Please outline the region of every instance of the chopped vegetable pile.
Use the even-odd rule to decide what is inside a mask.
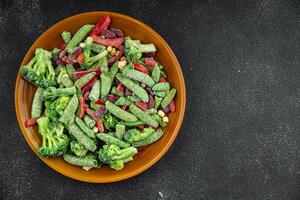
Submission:
[[[70,32],[65,31],[60,35],[64,41],[60,48],[54,48],[51,52],[40,48],[36,49],[35,55],[27,65],[21,67],[21,73],[24,78],[37,87],[32,103],[31,118],[26,121],[25,126],[27,128],[36,124],[42,139],[42,143],[38,150],[39,154],[44,157],[50,157],[63,156],[64,160],[70,164],[80,166],[87,170],[100,167],[105,164],[116,170],[122,170],[124,164],[133,160],[133,156],[161,138],[163,134],[162,128],[169,124],[168,112],[175,112],[174,98],[177,92],[167,81],[167,76],[163,70],[163,66],[154,59],[156,50],[154,44],[143,44],[138,40],[134,40],[129,37],[124,37],[124,33],[120,30],[109,26],[111,20],[109,16],[104,16],[96,25],[88,24],[84,25],[72,36]]]

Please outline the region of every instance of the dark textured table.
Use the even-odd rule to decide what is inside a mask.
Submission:
[[[72,3],[68,1],[42,1],[37,0],[27,1],[23,0],[7,1],[1,0],[0,5],[0,98],[1,110],[0,119],[1,127],[0,150],[0,199],[225,199],[300,199],[300,53],[300,2],[287,0],[279,1],[272,0],[254,1],[181,1],[171,3],[166,1],[77,1]],[[185,120],[177,139],[169,151],[158,163],[142,174],[128,180],[112,184],[90,184],[76,181],[63,176],[49,168],[33,153],[23,137],[17,124],[14,107],[14,85],[19,66],[26,52],[37,37],[53,24],[71,15],[94,10],[106,10],[124,13],[143,21],[159,32],[171,46],[178,58],[183,70],[187,89],[187,100]]]

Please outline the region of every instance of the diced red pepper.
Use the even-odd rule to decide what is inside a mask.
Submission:
[[[98,99],[93,103],[100,105],[105,105],[105,103],[102,99]]]
[[[65,49],[67,45],[63,42],[60,47],[61,50],[64,50]]]
[[[107,28],[110,23],[111,19],[110,21],[110,16],[106,15],[108,16],[103,16],[97,23],[95,27],[91,32],[89,35],[90,36],[96,35],[101,33],[103,30]]]
[[[144,53],[143,56],[146,57],[155,57],[155,52],[151,52],[147,53]]]
[[[80,113],[79,118],[82,119],[84,115],[85,111],[84,104],[85,106],[85,99],[86,98],[82,97],[80,99]]]
[[[107,100],[111,102],[112,103],[114,103],[117,99],[117,97],[115,95],[111,94],[112,95],[108,95]]]
[[[136,126],[142,131],[144,131],[144,125],[139,125],[141,126]]]
[[[96,121],[99,119],[95,116],[95,111],[91,110],[88,106],[89,105],[85,104],[85,112],[92,118]]]
[[[97,119],[96,121],[96,125],[98,129],[99,132],[102,133],[106,130],[104,128],[103,121],[101,119]]]
[[[89,82],[84,85],[81,89],[82,94],[84,94],[88,91],[90,91],[92,87],[95,83],[97,79],[97,78],[95,75]]]
[[[79,71],[74,72],[73,74],[76,79],[80,78],[85,75],[90,73],[95,72],[97,77],[98,76],[102,73],[101,72],[99,68],[98,68],[94,70]]]
[[[175,112],[176,110],[176,108],[174,100],[172,100],[169,105],[169,108],[171,112]]]
[[[138,63],[133,63],[135,69],[148,75],[149,75],[149,72],[142,64]]]
[[[122,45],[120,45],[119,49],[119,53],[116,55],[108,59],[108,64],[111,64],[120,59],[123,54],[124,54],[125,50],[124,46]]]
[[[137,151],[140,152],[144,151],[145,149],[145,147],[137,147]]]
[[[120,83],[119,83],[116,88],[116,92],[118,93],[122,93],[124,89],[124,86]]]
[[[28,119],[25,123],[25,128],[31,127],[32,126],[36,124],[37,123],[37,119],[35,118],[32,118]]]
[[[159,80],[160,84],[162,82],[167,82],[165,78],[161,77]]]
[[[128,106],[129,105],[124,104],[122,107],[123,110],[126,110]]]
[[[85,99],[85,100],[89,100],[89,96],[90,92],[88,91],[83,95]]]
[[[135,105],[145,111],[146,109],[147,111],[148,105],[149,104],[142,102],[135,102]]]
[[[156,63],[157,63],[154,59],[150,58],[144,58],[144,60],[145,64],[151,67],[155,67]]]
[[[153,96],[149,95],[148,105],[149,109],[154,107],[154,101]]]
[[[116,47],[120,46],[123,42],[124,39],[122,38],[106,39],[100,36],[93,35],[92,38],[93,36],[93,42],[104,45],[105,46],[111,46]]]
[[[84,54],[83,53],[79,54],[79,55],[76,60],[77,60],[78,63],[81,64],[84,62]]]

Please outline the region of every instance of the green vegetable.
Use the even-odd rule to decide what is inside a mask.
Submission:
[[[161,97],[155,96],[154,99],[154,108],[157,109],[160,105],[161,102],[163,98]]]
[[[45,91],[44,89],[43,95],[43,99],[46,100],[53,100],[58,97],[74,95],[77,92],[75,86],[71,86],[73,87],[66,88],[62,88],[48,87]]]
[[[93,152],[97,149],[97,147],[95,141],[83,133],[79,127],[73,122],[70,122],[69,124],[70,134],[74,136],[77,140],[80,143],[87,149]]]
[[[72,80],[75,80],[74,76],[74,72],[76,71],[74,67],[73,66],[73,65],[68,64],[67,63],[66,68],[67,73]]]
[[[39,132],[41,134],[42,138],[42,145],[38,150],[38,152],[41,156],[46,157],[50,157],[59,156],[65,153],[69,142],[69,138],[63,133],[64,127],[61,123],[50,124],[50,120],[46,117],[41,117],[37,120]]]
[[[128,98],[124,97],[120,97],[115,103],[115,105],[119,106],[126,105],[130,105],[132,103]]]
[[[126,98],[132,102],[137,102],[141,101],[141,99],[135,95],[131,96],[129,96]]]
[[[118,146],[122,148],[126,148],[130,146],[130,144],[119,139],[110,135],[103,133],[99,133],[95,135],[101,140],[107,143],[108,144],[113,144]]]
[[[170,84],[167,82],[160,82],[162,83],[157,83],[157,84],[153,86],[152,90],[155,91],[170,90]]]
[[[164,122],[162,118],[156,114],[152,116],[153,118],[154,119],[158,122],[161,127],[165,127],[169,124],[165,122]]]
[[[57,84],[56,81],[54,68],[53,68],[51,59],[52,55],[51,52],[39,48],[35,50],[35,55],[27,65],[21,67],[21,73],[24,78],[33,84],[40,87],[45,88],[52,86],[54,86]]]
[[[162,71],[160,71],[160,76],[164,78],[167,78],[167,75]]]
[[[152,44],[140,44],[142,43],[138,40],[133,40],[129,37],[126,37],[125,40],[125,54],[128,60],[130,61],[134,61],[138,60],[142,57],[142,53],[144,53],[155,52],[156,50],[155,46]]]
[[[90,101],[90,108],[96,111],[97,110],[102,106],[100,104],[96,104],[95,101]]]
[[[148,96],[147,92],[140,86],[131,80],[127,78],[120,74],[117,74],[116,76],[119,81],[126,87],[136,94],[142,101],[147,103],[149,99]]]
[[[50,101],[46,101],[45,104],[45,114],[49,119],[53,121],[57,121],[59,116],[63,114],[64,110],[67,106],[70,99],[71,98],[67,96],[65,97],[61,97],[52,102]]]
[[[93,86],[89,95],[89,99],[92,101],[96,101],[100,96],[100,80],[97,80]]]
[[[45,90],[39,87],[38,88],[36,91],[32,102],[31,115],[32,118],[38,118],[40,117],[42,112],[43,100],[42,96],[44,91]]]
[[[158,130],[154,132],[148,137],[143,140],[142,140],[132,143],[132,146],[137,147],[146,146],[151,144],[155,142],[160,139],[163,134],[163,131],[160,129],[158,129]]]
[[[74,35],[67,45],[67,47],[66,48],[69,53],[72,52],[73,49],[81,42],[94,27],[94,25],[89,24],[85,24],[87,25],[82,26]]]
[[[158,97],[164,97],[166,94],[166,92],[164,91],[153,91],[154,95]]]
[[[101,97],[102,99],[106,98],[110,91],[110,89],[112,85],[112,79],[108,77],[108,76],[103,73],[102,73],[100,77],[101,81]]]
[[[70,148],[73,153],[77,156],[78,156],[82,157],[87,155],[88,151],[83,145],[78,142],[78,141],[75,140],[70,143]]]
[[[106,56],[102,58],[100,58],[98,63],[100,67],[100,71],[103,73],[104,73],[108,72],[109,68],[108,67],[108,61]]]
[[[133,157],[132,156],[130,157],[118,160],[112,161],[111,161],[108,163],[111,168],[118,171],[122,169],[123,169],[125,163],[133,160]]]
[[[73,96],[68,103],[68,104],[64,111],[62,115],[60,116],[59,121],[65,124],[68,124],[71,120],[72,122],[72,118],[73,118],[76,111],[78,107],[78,98],[76,94],[73,95]]]
[[[94,56],[90,56],[89,54],[88,58],[85,54],[84,60],[84,64],[83,62],[80,66],[86,69],[90,69],[92,65],[95,65],[93,64],[97,65],[100,59],[103,59],[101,58],[106,57],[107,53],[107,51],[105,50],[103,51],[98,54]]]
[[[93,43],[91,43],[90,47],[89,45],[90,50],[96,53],[100,53],[106,49],[105,46],[99,44]]]
[[[57,48],[55,48],[51,51],[52,57],[54,57],[60,53],[61,49]]]
[[[90,128],[91,128],[95,127],[96,123],[90,116],[85,114],[83,118],[84,121],[86,125]]]
[[[132,113],[141,120],[145,122],[147,124],[155,128],[158,127],[158,122],[153,119],[152,117],[142,110],[133,104],[132,103],[129,107],[129,108],[131,112]]]
[[[115,117],[110,113],[107,113],[103,116],[102,120],[103,118],[104,125],[106,129],[111,130],[113,128],[115,128],[118,123],[119,122],[117,118]]]
[[[132,79],[136,81],[141,82],[150,87],[153,87],[155,83],[153,79],[148,75],[139,71],[132,69],[127,69],[122,71],[122,75],[128,78]]]
[[[118,61],[114,62],[114,63],[110,69],[107,75],[108,75],[108,78],[109,76],[111,80],[114,80],[115,77],[118,72],[119,69],[118,66],[119,61]]]
[[[95,155],[90,154],[84,157],[81,157],[70,154],[64,154],[63,157],[66,162],[73,165],[85,167],[100,167],[100,163],[97,160]]]
[[[94,131],[89,128],[80,118],[76,116],[75,119],[75,121],[77,125],[88,137],[92,138],[96,138],[95,135]]]
[[[119,92],[116,91],[116,87],[114,85],[111,90],[111,93],[115,95],[120,97],[124,96],[124,92],[119,93]]]
[[[173,88],[173,89],[168,92],[164,98],[161,103],[162,108],[166,108],[170,103],[172,101],[176,94],[176,89]]]
[[[122,120],[128,122],[133,122],[138,120],[134,115],[130,113],[125,111],[119,107],[112,103],[108,101],[105,102],[106,105],[106,109],[111,113]]]
[[[160,78],[160,69],[158,65],[156,65],[153,70],[151,74],[151,78],[153,79],[155,83],[159,83],[158,82]]]
[[[157,113],[157,109],[153,108],[149,109],[144,112],[150,115],[155,114]]]
[[[124,125],[127,127],[133,127],[145,125],[145,122],[144,122],[140,120],[133,122],[125,122],[123,121],[119,122],[119,124]]]
[[[68,44],[70,42],[71,38],[71,33],[66,31],[65,31],[61,33],[61,36],[65,44]]]
[[[141,133],[139,130],[135,129],[131,129],[127,131],[124,135],[125,142],[126,141],[130,143],[136,142],[142,140],[143,140],[151,135],[155,130],[151,128],[145,128]]]
[[[77,80],[74,82],[76,83],[74,83],[77,88],[80,89],[92,79],[96,74],[95,72],[91,72],[93,73],[89,73],[83,76]]]
[[[114,134],[115,137],[121,140],[123,139],[123,136],[125,132],[125,125],[119,124],[117,124],[116,127],[116,132]]]
[[[73,82],[69,76],[66,70],[66,67],[62,66],[60,66],[55,69],[57,76],[58,74],[57,79],[57,83],[60,84],[61,84],[66,87],[70,87],[73,86]]]

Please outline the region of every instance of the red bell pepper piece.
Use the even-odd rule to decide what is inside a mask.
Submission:
[[[95,111],[91,110],[88,106],[88,105],[85,104],[85,112],[92,118],[96,121],[99,119],[95,116]]]
[[[35,118],[32,118],[28,119],[25,123],[25,128],[31,127],[32,126],[36,124],[37,123],[37,119]]]
[[[159,80],[160,84],[162,82],[167,82],[165,78],[161,77]]]
[[[60,47],[61,50],[64,50],[65,49],[67,45],[63,42]]]
[[[90,36],[96,35],[101,33],[103,30],[107,28],[110,23],[111,19],[110,21],[110,16],[103,16],[97,23],[94,29],[93,29],[89,35]]]
[[[116,88],[116,92],[118,93],[122,93],[124,89],[124,86],[120,83],[119,83]]]
[[[151,52],[147,53],[144,53],[143,56],[146,57],[155,57],[155,52]]]
[[[149,75],[149,72],[142,64],[138,63],[133,63],[135,69],[139,71],[148,75]]]
[[[129,105],[124,104],[122,107],[123,110],[126,110],[128,106]]]
[[[116,55],[108,59],[108,64],[111,64],[120,59],[123,54],[124,54],[125,50],[124,46],[122,45],[120,45],[119,49],[119,53]]]
[[[150,58],[144,58],[144,60],[145,64],[151,67],[155,67],[156,63],[157,63],[154,59]]]
[[[176,108],[174,100],[172,100],[169,105],[169,108],[171,112],[175,112],[176,110]]]
[[[103,121],[101,119],[97,119],[96,121],[96,125],[98,129],[99,132],[102,133],[106,130],[104,128]]]
[[[141,146],[143,147],[137,147],[137,151],[140,152],[144,151],[145,149],[145,147]]]
[[[144,131],[144,125],[139,125],[141,126],[136,126],[142,131]]]
[[[149,104],[142,102],[136,102],[135,105],[145,111],[146,109],[147,111],[148,105]]]
[[[98,76],[102,73],[101,72],[99,68],[98,68],[94,70],[79,71],[74,72],[73,74],[76,79],[80,78],[85,75],[90,73],[95,72],[97,77]]]
[[[92,87],[95,83],[97,79],[97,78],[95,75],[89,82],[84,85],[81,89],[82,94],[84,94],[88,91],[90,91]]]
[[[78,63],[81,64],[84,62],[84,54],[82,53],[80,53],[76,60],[77,60]]]
[[[98,99],[93,103],[100,105],[105,105],[104,101],[102,99]]]
[[[79,118],[82,119],[84,115],[85,111],[84,104],[85,106],[85,99],[86,98],[82,97],[80,99],[80,113]]]
[[[124,39],[123,38],[107,39],[102,38],[104,37],[94,35],[92,36],[93,38],[93,42],[104,45],[105,46],[111,46],[116,47],[120,46],[123,42]]]
[[[89,96],[90,92],[88,91],[83,95],[85,99],[85,100],[89,100]]]

